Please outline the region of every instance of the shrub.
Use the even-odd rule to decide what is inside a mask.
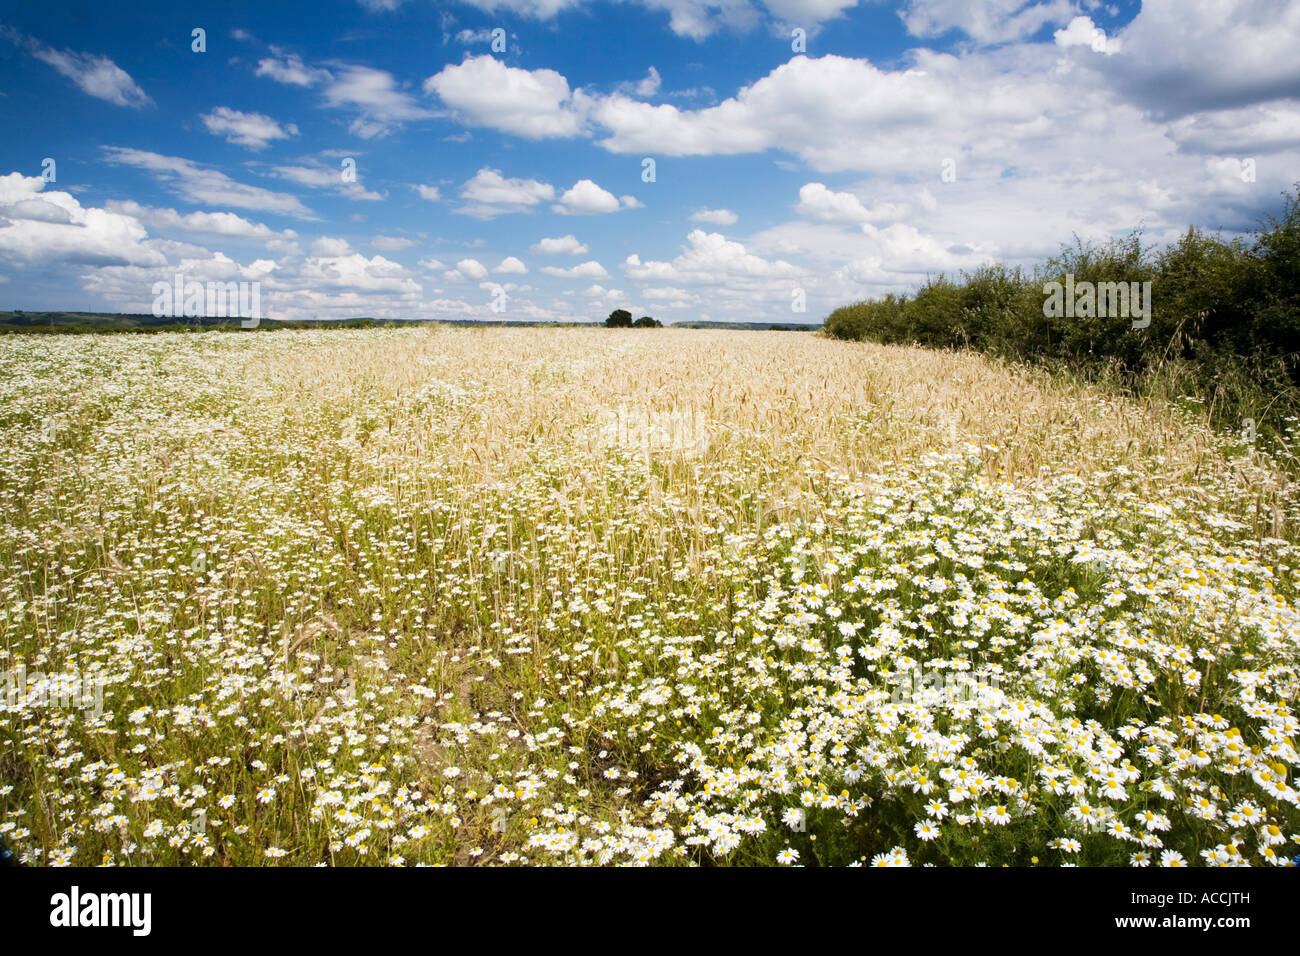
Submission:
[[[830,336],[855,340],[872,340],[887,343],[907,341],[903,313],[906,300],[889,293],[884,299],[873,302],[861,302],[835,310],[825,321],[824,329]]]

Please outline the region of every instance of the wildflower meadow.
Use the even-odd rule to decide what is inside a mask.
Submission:
[[[1112,866],[1293,865],[1300,850],[1298,523],[1291,427],[1270,447],[1212,427],[1203,403],[1142,400],[988,357],[767,331],[428,328],[0,337],[0,840],[29,865],[919,865]]]

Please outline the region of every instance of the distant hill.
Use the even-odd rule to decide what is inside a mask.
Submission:
[[[753,322],[734,322],[698,320],[672,323],[671,327],[680,328],[709,329],[756,330],[789,331],[815,331],[821,328],[820,324]]]
[[[0,333],[57,333],[243,331],[240,318],[191,318],[157,317],[150,314],[133,314],[53,311],[49,312],[14,311],[0,311]],[[316,320],[292,321],[262,320],[254,331],[293,330],[297,329],[394,327],[429,324],[434,325],[526,327],[600,327],[600,323],[506,320],[452,319],[382,319],[370,317],[358,317],[341,320]],[[690,321],[671,324],[674,328],[805,331],[820,328],[815,325],[744,322]]]
[[[16,311],[0,311],[0,332],[26,332],[43,333],[235,331],[265,331],[328,328],[358,328],[393,327],[427,324],[514,326],[546,325],[551,326],[574,326],[582,323],[506,321],[484,321],[468,319],[427,320],[423,319],[382,319],[370,317],[360,317],[338,320],[283,321],[264,319],[253,329],[243,329],[240,317],[220,318],[198,317],[191,318],[157,317],[150,314],[130,314],[83,312],[28,312]]]

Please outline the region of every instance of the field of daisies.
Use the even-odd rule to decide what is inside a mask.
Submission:
[[[969,355],[835,342],[796,333],[422,328],[406,330],[0,337],[0,839],[26,865],[1293,865],[1300,853],[1296,696],[1300,691],[1299,494],[1288,478],[1287,440],[1265,449],[1210,430],[1194,401],[1161,407]]]

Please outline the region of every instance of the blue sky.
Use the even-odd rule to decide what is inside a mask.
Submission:
[[[0,4],[0,290],[0,307],[149,312],[156,280],[260,281],[264,313],[277,318],[361,316],[599,320],[618,306],[666,320],[819,321],[832,307],[996,260],[1031,266],[1072,238],[1123,234],[1140,224],[1159,243],[1192,224],[1230,232],[1252,228],[1300,175],[1300,6],[1250,0],[1162,0],[1114,3],[1007,0],[626,0],[590,3],[579,0],[336,0],[234,3]],[[193,29],[205,30],[205,52],[193,51]],[[805,50],[793,49],[795,28],[807,34]],[[506,49],[491,49],[498,28]]]

